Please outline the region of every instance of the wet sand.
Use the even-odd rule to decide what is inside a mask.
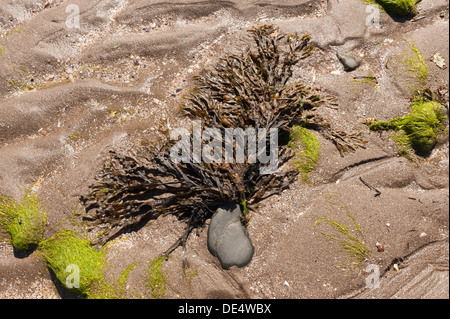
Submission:
[[[164,298],[431,298],[448,298],[449,151],[447,138],[417,165],[398,155],[394,143],[384,134],[370,133],[361,122],[369,117],[383,120],[407,114],[410,95],[397,69],[385,67],[390,58],[405,49],[405,39],[412,41],[427,60],[429,67],[428,87],[436,87],[449,82],[448,70],[439,69],[430,59],[437,52],[449,62],[449,26],[447,1],[424,0],[419,4],[416,18],[405,20],[394,19],[382,11],[379,28],[367,27],[368,8],[361,0],[235,1],[202,1],[182,0],[171,3],[153,0],[76,0],[69,3],[79,5],[81,29],[66,26],[68,1],[56,0],[44,7],[45,1],[17,0],[0,0],[0,194],[19,199],[18,183],[29,185],[38,181],[35,190],[48,212],[47,237],[58,230],[60,221],[83,209],[78,200],[88,189],[110,150],[125,150],[154,139],[155,128],[164,117],[172,128],[189,125],[177,112],[182,96],[192,85],[192,77],[202,69],[212,65],[226,52],[238,52],[249,43],[248,28],[263,24],[274,24],[287,33],[310,34],[317,49],[314,55],[295,67],[295,75],[339,97],[339,109],[326,111],[334,124],[345,129],[361,129],[368,146],[342,158],[332,143],[318,135],[322,150],[316,170],[310,174],[310,185],[300,179],[279,196],[270,197],[255,209],[247,229],[256,249],[252,262],[244,268],[224,270],[206,248],[207,228],[192,232],[186,247],[186,256],[195,275],[187,279],[182,268],[183,249],[178,249],[164,265],[167,275],[167,290]],[[128,264],[138,263],[127,281],[131,299],[145,289],[143,282],[149,262],[171,246],[183,232],[184,224],[169,216],[148,223],[138,231],[125,234],[108,249],[108,276],[116,279]],[[0,242],[0,298],[59,298],[74,297],[55,284],[40,255],[18,256],[7,242]],[[362,265],[351,273],[339,263],[343,253],[330,249],[330,242],[314,233],[314,224],[320,217],[333,218],[348,223],[344,212],[329,205],[326,194],[336,194],[362,228],[361,238],[371,251]],[[358,57],[363,64],[351,73],[345,72],[335,53],[339,51]],[[380,289],[367,288],[368,265],[377,265],[381,275]],[[354,83],[353,78],[372,74],[379,80],[376,86]],[[381,192],[380,197],[360,181],[360,177]],[[384,244],[384,252],[377,252],[376,242]]]

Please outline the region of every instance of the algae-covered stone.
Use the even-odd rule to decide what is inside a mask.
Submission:
[[[36,195],[28,189],[24,194],[21,201],[18,202],[13,199],[0,196],[0,236],[2,232],[4,232],[10,235],[11,241],[16,250],[27,250],[31,249],[39,244],[43,237],[47,220],[47,214],[45,209],[41,204]]]
[[[69,229],[64,229],[50,238],[40,242],[39,248],[46,261],[47,265],[54,273],[58,279],[66,288],[75,293],[84,296],[90,297],[97,287],[105,282],[104,271],[106,264],[106,259],[104,251],[95,249],[87,238],[83,237],[73,230]]]
[[[422,0],[375,0],[375,3],[377,3],[389,14],[405,16],[414,15],[416,12],[416,3],[420,2]]]
[[[411,108],[411,112],[404,116],[391,119],[387,121],[374,121],[369,124],[369,128],[373,131],[399,131],[401,134],[397,136],[396,144],[401,144],[402,147],[411,148],[418,154],[421,155],[425,154],[433,148],[437,141],[437,136],[443,128],[447,119],[443,109],[440,104],[434,101],[416,101]]]
[[[254,248],[246,230],[240,221],[241,211],[239,205],[235,204],[230,207],[223,207],[219,208],[211,219],[208,231],[208,248],[212,255],[218,258],[223,269],[228,269],[235,265],[240,268],[246,266],[252,259],[254,252]]]

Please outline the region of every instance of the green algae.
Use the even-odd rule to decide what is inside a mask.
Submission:
[[[289,147],[296,150],[296,155],[298,159],[293,163],[301,173],[304,181],[308,181],[308,174],[314,170],[316,166],[320,153],[320,144],[318,139],[312,132],[305,128],[300,126],[293,126],[291,130],[290,138]]]
[[[126,286],[129,276],[138,264],[139,263],[132,263],[125,268],[117,280],[113,280],[113,282],[108,282],[107,280],[103,279],[96,283],[90,291],[89,299],[124,299],[129,297],[129,294],[126,289]],[[133,298],[137,296],[132,295]]]
[[[333,210],[343,210],[351,221],[350,225],[346,224],[342,221],[330,218],[319,218],[314,225],[314,233],[322,236],[328,240],[330,244],[337,247],[336,250],[344,255],[341,261],[342,265],[349,270],[353,270],[361,266],[362,262],[367,258],[371,251],[360,238],[362,235],[362,230],[355,218],[350,213],[347,207],[340,198],[340,194],[336,193],[329,193],[331,194],[326,194],[325,199]],[[325,229],[320,231],[319,228]]]
[[[18,202],[13,199],[1,196],[0,197],[0,229],[4,233],[8,234],[12,244],[17,250],[27,250],[39,244],[43,237],[47,221],[47,214],[45,210],[38,199],[36,194],[32,193],[30,189],[26,189],[20,202]]]
[[[413,91],[427,84],[429,68],[428,64],[425,58],[417,48],[414,43],[408,40],[404,40],[409,44],[409,50],[406,50],[400,60],[400,61],[403,66],[403,71],[404,75],[409,82],[411,82],[410,87]]]
[[[148,269],[148,283],[150,287],[151,291],[151,297],[154,299],[160,299],[165,295],[166,291],[167,282],[166,277],[166,273],[161,269],[163,263],[167,258],[163,256],[154,259],[150,263]]]
[[[435,101],[416,100],[412,105],[410,113],[404,116],[395,118],[385,121],[375,121],[368,124],[369,129],[373,131],[393,131],[399,133],[395,135],[394,140],[399,147],[400,153],[404,153],[409,149],[413,149],[419,155],[423,155],[427,153],[433,148],[437,141],[437,136],[444,128],[447,118],[441,105]]]
[[[364,0],[366,3],[380,6],[381,8],[389,14],[403,16],[411,16],[417,13],[416,4],[422,0]]]
[[[60,282],[66,285],[67,289],[82,296],[89,297],[96,286],[104,281],[104,269],[106,266],[106,259],[103,250],[97,250],[91,245],[90,241],[71,229],[66,229],[57,233],[52,237],[41,242],[39,248],[45,258],[47,265],[54,273]]]

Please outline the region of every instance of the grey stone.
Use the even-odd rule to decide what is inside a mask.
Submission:
[[[221,207],[217,209],[217,210],[211,219],[208,231],[208,248],[211,253],[217,258],[217,250],[218,242],[223,234],[224,232],[224,228],[230,223],[240,221],[240,216],[241,212],[238,205],[234,205],[229,208],[225,207]]]
[[[222,207],[218,209],[211,219],[208,231],[208,248],[212,255],[218,258],[219,261],[223,269],[228,269],[234,266],[241,268],[247,265],[252,259],[254,252],[254,248],[246,230],[240,221],[241,211],[239,205],[235,204],[230,207]]]
[[[342,64],[343,65],[345,70],[348,71],[352,71],[356,69],[360,66],[361,63],[355,57],[342,53],[339,52],[336,54],[339,60]]]

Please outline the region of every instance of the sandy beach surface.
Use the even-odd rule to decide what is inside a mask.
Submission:
[[[287,298],[291,299],[378,298],[449,298],[449,139],[439,143],[430,154],[414,163],[398,155],[396,146],[387,134],[371,133],[361,122],[372,117],[381,121],[408,113],[410,95],[399,70],[389,65],[390,57],[401,54],[407,47],[406,39],[412,42],[426,59],[429,67],[427,86],[435,88],[449,83],[448,69],[441,69],[432,60],[437,52],[449,64],[449,13],[447,0],[424,0],[417,5],[417,15],[411,19],[397,19],[381,11],[378,26],[368,23],[372,10],[361,0],[174,1],[144,0],[0,0],[0,195],[20,199],[20,185],[32,185],[49,213],[45,237],[52,236],[74,211],[84,212],[78,196],[85,194],[111,150],[124,150],[153,141],[155,129],[163,118],[171,128],[184,127],[189,123],[177,113],[182,97],[193,84],[193,75],[211,66],[224,54],[241,51],[250,41],[248,28],[272,23],[286,33],[310,34],[317,51],[294,69],[296,76],[339,97],[339,108],[326,111],[338,128],[363,131],[368,146],[342,158],[333,144],[319,135],[321,154],[315,171],[309,174],[309,185],[299,179],[280,195],[264,200],[252,215],[247,229],[256,251],[252,261],[247,267],[224,270],[207,249],[207,228],[193,231],[184,250],[178,248],[164,264],[167,282],[165,298]],[[127,265],[137,263],[128,279],[126,290],[129,298],[138,298],[146,288],[143,283],[149,262],[170,247],[183,232],[185,224],[171,215],[149,222],[141,229],[121,235],[108,249],[108,277],[118,278]],[[0,242],[0,298],[74,298],[50,274],[39,252],[26,256],[16,252],[8,241]],[[362,228],[359,236],[371,251],[359,267],[349,272],[342,263],[342,252],[333,248],[327,238],[314,233],[314,224],[320,218],[336,219],[348,225],[352,222],[345,213],[349,211]],[[361,66],[353,72],[346,72],[336,56],[336,52],[345,52],[361,60]],[[69,19],[68,4],[80,8],[80,28],[73,27],[74,19]],[[369,74],[378,79],[375,86],[353,79]],[[380,273],[379,288],[374,288],[369,280],[374,268]],[[346,209],[330,205],[329,194],[337,197]],[[190,276],[183,269],[183,253],[190,264]],[[381,192],[378,197],[360,178]],[[376,243],[383,243],[384,251],[378,251]]]

